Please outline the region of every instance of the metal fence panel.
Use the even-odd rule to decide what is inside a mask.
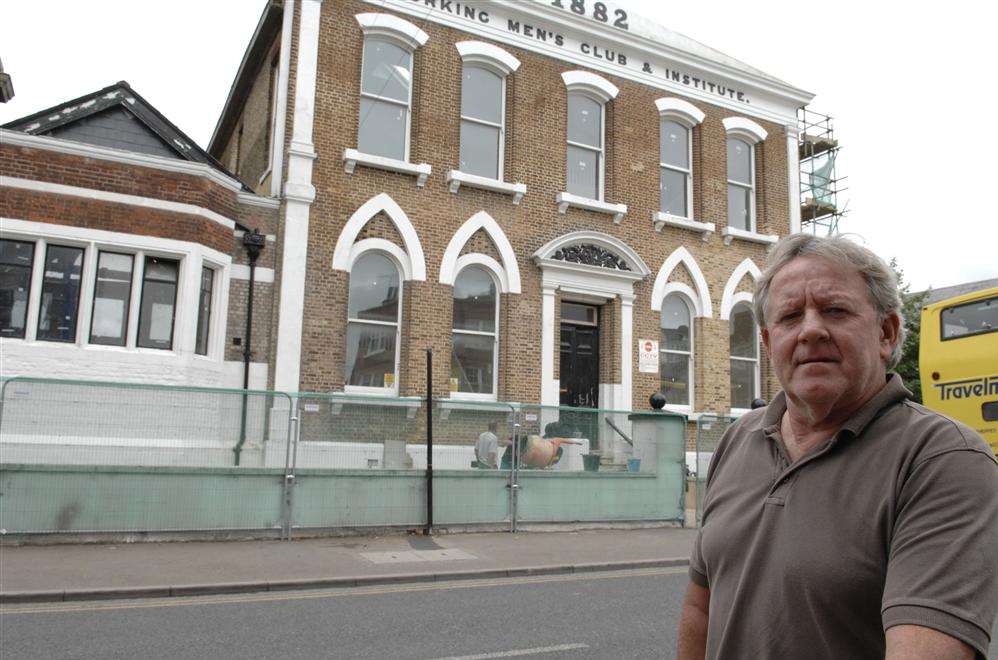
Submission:
[[[696,466],[692,476],[695,481],[696,519],[698,526],[702,519],[703,503],[710,463],[714,453],[723,435],[735,420],[735,418],[725,416],[704,414],[699,417],[696,428]]]

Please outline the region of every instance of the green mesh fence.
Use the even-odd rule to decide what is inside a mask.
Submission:
[[[703,502],[710,463],[714,453],[723,435],[736,418],[704,414],[697,420],[696,433],[696,460],[693,476],[695,485],[696,519],[698,525],[702,520]]]
[[[279,529],[282,525],[284,476],[290,459],[293,401],[282,393],[16,377],[0,382],[0,462],[3,498],[0,527],[5,532],[135,532],[207,530]]]

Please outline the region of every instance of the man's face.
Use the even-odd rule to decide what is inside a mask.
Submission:
[[[824,411],[823,416],[839,410],[849,411],[884,386],[885,362],[898,336],[899,318],[893,315],[879,322],[864,279],[857,272],[820,257],[804,256],[795,259],[781,269],[771,282],[769,298],[765,312],[766,327],[762,332],[763,341],[778,378],[791,401],[812,409]]]

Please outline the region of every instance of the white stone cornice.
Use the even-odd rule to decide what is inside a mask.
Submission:
[[[749,119],[742,117],[729,117],[722,120],[724,126],[727,133],[744,139],[751,144],[755,144],[766,139],[768,133],[761,125]]]
[[[424,31],[412,23],[392,14],[371,12],[354,15],[365,36],[381,36],[389,38],[411,49],[415,49],[425,44],[429,37]]]
[[[243,192],[243,184],[207,164],[171,158],[150,155],[93,145],[53,137],[33,135],[0,128],[0,144],[49,151],[99,160],[154,169],[204,178],[233,192]]]
[[[619,89],[609,81],[602,77],[587,71],[568,71],[561,74],[568,92],[581,91],[597,97],[604,103],[613,99],[618,95]]]
[[[455,44],[461,58],[464,63],[482,64],[494,70],[501,76],[505,76],[516,71],[520,66],[520,61],[513,55],[495,45],[479,41],[463,41]]]
[[[28,179],[0,176],[0,186],[42,193],[69,196],[93,200],[198,216],[218,224],[228,229],[234,229],[235,221],[207,208],[191,204],[166,200],[60,184]]]
[[[656,107],[661,117],[673,119],[677,120],[690,128],[703,122],[706,114],[692,104],[685,100],[673,97],[663,97],[655,101]]]

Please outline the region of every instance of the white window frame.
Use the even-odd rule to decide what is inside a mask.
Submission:
[[[505,130],[507,81],[505,76],[494,68],[479,62],[469,61],[462,64],[462,92],[465,68],[477,68],[499,77],[500,81],[500,103],[499,111],[500,123],[496,124],[488,121],[466,116],[463,113],[463,108],[459,109],[460,122],[466,122],[499,129],[497,161],[497,176],[495,180],[501,182],[505,181],[504,159],[505,145]],[[461,145],[459,140],[459,155]]]
[[[748,147],[749,157],[749,170],[750,180],[749,185],[732,179],[727,177],[727,183],[729,188],[733,186],[743,190],[749,190],[748,221],[748,227],[744,229],[738,228],[733,228],[752,233],[757,233],[756,224],[756,177],[755,148],[753,144],[740,136],[729,134],[726,139],[726,148],[728,141],[734,140],[740,141]],[[727,168],[726,175],[731,168]]]
[[[493,336],[493,385],[491,394],[454,391],[450,393],[450,398],[462,400],[498,401],[498,387],[499,353],[500,345],[499,340],[501,320],[500,311],[502,288],[501,284],[490,269],[478,264],[469,264],[460,270],[456,275],[454,281],[455,288],[462,272],[475,267],[486,274],[492,281],[495,288],[494,332],[460,330],[453,327],[453,313],[451,325],[451,335],[458,334],[482,336]]]
[[[678,217],[687,220],[693,220],[693,153],[692,149],[693,135],[693,128],[674,116],[662,115],[659,123],[660,131],[660,150],[659,159],[660,171],[664,169],[684,174],[686,183],[686,206],[684,215]],[[688,167],[684,168],[664,162],[661,145],[661,134],[663,130],[663,125],[667,121],[675,123],[686,130]],[[672,215],[662,210],[663,200],[660,192],[659,209],[663,214]]]
[[[397,39],[393,39],[389,36],[381,34],[365,35],[362,50],[360,84],[360,99],[367,98],[372,100],[386,103],[399,107],[404,107],[406,112],[404,142],[403,162],[410,162],[412,98],[415,81],[414,76],[415,56],[414,49]],[[391,43],[408,52],[410,59],[409,73],[410,81],[407,101],[403,103],[396,99],[382,96],[363,91],[363,83],[366,60],[365,52],[368,40],[373,40]],[[362,153],[369,154],[360,149],[359,138],[364,117],[360,115],[360,105],[358,102],[358,122],[357,126],[358,150]],[[388,156],[378,156],[391,160]]]
[[[406,281],[404,268],[391,253],[376,249],[370,249],[359,253],[352,259],[350,275],[353,278],[353,266],[361,259],[370,254],[377,254],[387,259],[397,271],[399,286],[396,319],[395,323],[351,318],[349,314],[349,281],[347,288],[348,300],[348,311],[346,321],[348,330],[351,323],[365,325],[375,325],[383,327],[395,327],[395,347],[393,382],[391,386],[385,387],[350,385],[347,381],[344,373],[344,392],[348,394],[379,396],[398,396],[399,388],[399,374],[401,347],[401,333],[404,290]],[[344,360],[349,350],[348,346],[344,354]]]
[[[695,370],[694,366],[695,352],[695,306],[687,296],[677,292],[672,292],[663,297],[659,318],[660,334],[661,332],[661,316],[664,312],[666,300],[670,297],[674,296],[684,304],[689,315],[690,351],[683,351],[668,349],[660,343],[659,351],[666,353],[686,356],[688,359],[689,405],[666,404],[664,409],[685,414],[689,414],[693,411],[695,403]],[[661,373],[658,381],[661,383]]]
[[[173,240],[70,226],[53,225],[4,218],[0,238],[35,243],[24,338],[6,337],[0,338],[4,342],[19,342],[27,345],[73,347],[90,351],[159,355],[191,356],[195,359],[219,362],[224,359],[224,331],[227,315],[221,306],[228,296],[231,261],[228,256],[200,245]],[[46,249],[50,245],[84,248],[84,259],[78,307],[76,334],[73,342],[56,342],[37,339],[37,335]],[[100,250],[133,256],[132,281],[129,303],[125,347],[91,343],[90,339],[97,272],[97,260]],[[145,348],[137,345],[145,260],[149,256],[178,261],[178,268],[171,349]],[[202,265],[215,271],[216,280],[212,296],[214,314],[209,323],[208,355],[194,354],[200,276]],[[198,276],[196,284],[190,276],[195,271]]]
[[[566,192],[568,187],[568,172],[567,147],[571,146],[591,152],[596,152],[597,156],[597,201],[601,202],[605,201],[605,130],[606,102],[602,100],[596,95],[580,90],[569,91],[566,98]],[[598,148],[568,139],[567,134],[567,121],[570,98],[575,95],[590,99],[598,104],[600,108],[600,125],[599,144]]]
[[[735,356],[730,354],[730,330],[729,333],[729,359],[746,362],[750,362],[754,364],[753,375],[753,382],[754,390],[751,397],[753,400],[761,396],[761,386],[759,336],[759,328],[754,322],[752,326],[753,336],[753,340],[752,344],[754,349],[755,357],[751,357]],[[739,301],[732,306],[731,313],[728,318],[730,323],[736,309],[740,306],[748,306],[751,314],[751,307],[750,303],[743,301]],[[740,408],[730,407],[732,415],[739,416],[750,411],[752,408]],[[729,398],[731,393],[730,390],[730,376],[729,379]]]

